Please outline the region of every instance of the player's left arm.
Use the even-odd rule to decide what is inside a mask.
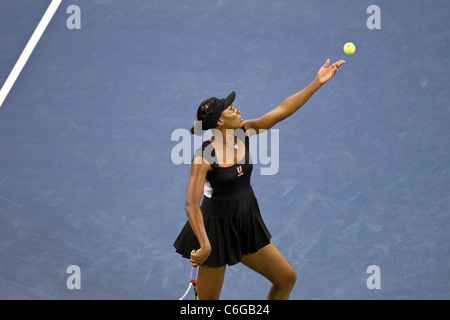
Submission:
[[[284,100],[279,106],[257,119],[251,119],[244,121],[244,126],[246,130],[253,129],[255,133],[260,133],[261,130],[267,130],[269,129],[279,122],[289,117],[302,107],[313,95],[320,88],[335,75],[338,69],[346,61],[341,60],[331,65],[329,58],[319,70],[315,78],[307,87]]]

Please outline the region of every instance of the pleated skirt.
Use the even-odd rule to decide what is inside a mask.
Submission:
[[[243,255],[254,253],[270,243],[271,236],[261,216],[257,200],[251,187],[249,193],[236,199],[229,199],[223,200],[204,197],[200,208],[202,212],[206,231],[211,245],[211,251],[210,255],[204,264],[210,267],[220,267],[226,265],[234,265],[241,261]],[[192,250],[200,249],[199,243],[188,221],[183,227],[174,244],[176,252],[189,259]]]

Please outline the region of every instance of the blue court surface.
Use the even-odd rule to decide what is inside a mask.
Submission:
[[[172,151],[181,141],[171,139],[175,129],[191,129],[199,103],[210,96],[224,97],[233,90],[238,94],[234,104],[246,119],[259,117],[310,83],[327,58],[346,61],[334,78],[320,89],[303,108],[265,134],[268,141],[279,136],[271,146],[278,169],[275,174],[261,174],[270,165],[262,159],[254,165],[252,183],[264,219],[277,246],[299,275],[290,299],[450,299],[450,57],[450,1],[438,0],[314,0],[126,0],[63,0],[0,109],[0,299],[179,299],[189,284],[190,264],[176,253],[172,244],[187,219],[184,206],[190,164],[175,164]],[[5,81],[52,0],[0,0],[0,86]],[[227,268],[221,299],[265,299],[270,285],[269,281],[240,264]],[[356,44],[356,53],[346,56],[342,48],[348,40]],[[381,11],[366,11],[375,4]]]

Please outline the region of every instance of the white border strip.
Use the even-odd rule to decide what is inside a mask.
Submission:
[[[19,58],[0,91],[0,108],[10,91],[22,70],[47,27],[54,15],[60,4],[63,0],[52,0],[52,1],[34,32],[23,51]]]

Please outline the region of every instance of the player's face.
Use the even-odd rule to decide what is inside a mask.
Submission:
[[[228,108],[223,111],[220,118],[224,123],[227,128],[232,128],[234,129],[241,128],[243,124],[243,120],[239,110],[233,107],[235,106],[231,105]]]

